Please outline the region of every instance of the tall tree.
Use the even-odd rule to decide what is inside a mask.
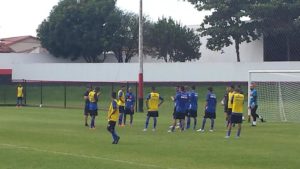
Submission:
[[[201,36],[208,36],[208,40],[206,46],[210,49],[214,51],[218,51],[233,44],[234,43],[236,51],[237,61],[239,62],[241,61],[239,47],[242,42],[250,42],[259,38],[260,35],[255,31],[255,27],[256,23],[242,20],[243,17],[248,17],[249,15],[247,12],[254,0],[215,0],[211,1],[203,0],[186,0],[193,4],[199,11],[206,10],[212,11],[211,15],[206,16],[199,30],[201,32]]]
[[[186,27],[187,26],[182,26],[178,23],[177,23],[171,18],[164,18],[157,20],[159,21],[153,25],[152,30],[152,35],[149,40],[151,43],[152,48],[151,49],[155,51],[158,59],[164,59],[165,62],[183,62],[198,59],[201,57],[200,48],[201,43],[200,40],[199,35],[195,34],[193,30]]]
[[[53,8],[49,17],[42,22],[37,30],[38,38],[41,40],[42,46],[46,48],[52,54],[57,57],[71,58],[73,60],[83,57],[86,62],[100,62],[104,60],[99,59],[99,55],[103,54],[106,50],[108,43],[106,27],[109,17],[114,10],[116,0],[87,0],[81,1],[79,5],[73,0],[65,0],[59,1],[58,5]]]
[[[257,30],[262,33],[263,33],[264,37],[284,37],[286,53],[286,57],[288,61],[291,60],[291,48],[293,41],[298,40],[293,37],[299,37],[300,29],[299,19],[300,17],[300,0],[257,0],[257,2],[252,4],[249,12],[252,19],[258,22]]]
[[[130,62],[131,58],[135,55],[137,54],[138,42],[138,31],[139,27],[138,22],[138,15],[137,15],[133,13],[125,12],[118,9],[116,9],[114,13],[111,17],[110,21],[108,24],[108,30],[113,32],[112,34],[110,33],[107,35],[113,35],[110,37],[111,39],[109,46],[109,49],[114,52],[116,58],[117,58],[118,62]]]

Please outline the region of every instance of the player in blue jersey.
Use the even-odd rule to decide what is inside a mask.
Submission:
[[[255,89],[256,85],[257,84],[252,83],[250,86],[250,101],[248,107],[250,110],[252,118],[253,119],[252,126],[256,126],[256,119],[258,118],[262,121],[260,122],[264,122],[264,121],[263,117],[258,115],[256,112],[258,107],[257,100],[257,90]]]
[[[88,121],[89,111],[89,93],[92,89],[89,85],[88,87],[87,85],[86,90],[84,94],[85,105],[84,108],[84,116],[85,126],[88,127],[89,125],[87,121]]]
[[[175,117],[172,128],[167,132],[174,132],[176,124],[177,124],[177,120],[179,120],[181,129],[181,131],[184,131],[185,122],[185,118],[187,110],[187,106],[186,106],[188,102],[188,95],[185,91],[185,87],[183,86],[180,87],[180,92],[176,95],[175,99],[174,99],[176,103],[176,110]]]
[[[176,109],[176,105],[175,98],[178,93],[180,93],[180,86],[176,86],[175,89],[176,92],[174,96],[171,96],[171,100],[174,102],[174,106],[172,116],[172,123],[169,128],[172,128],[173,126],[173,122],[175,119]],[[176,128],[180,128],[180,124],[178,123],[176,127]]]
[[[214,121],[216,117],[216,110],[217,100],[216,96],[213,92],[213,88],[211,87],[209,87],[208,90],[206,97],[205,114],[203,119],[202,126],[199,130],[196,131],[204,132],[205,124],[206,124],[206,120],[208,117],[211,121],[211,125],[210,130],[212,133],[214,129]]]
[[[135,103],[135,97],[133,93],[132,94],[132,89],[133,88],[129,87],[127,92],[125,96],[125,110],[124,121],[124,125],[126,125],[126,116],[129,115],[130,115],[130,125],[132,128],[133,120],[134,111]]]
[[[194,124],[193,128],[194,130],[196,129],[197,121],[197,117],[198,101],[198,93],[194,90],[196,89],[194,85],[193,87],[192,85],[191,90],[188,94],[189,94],[189,102],[188,106],[187,121],[187,127],[185,128],[189,129],[190,128],[191,118],[195,119],[194,120]]]

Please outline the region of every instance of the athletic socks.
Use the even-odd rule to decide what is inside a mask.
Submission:
[[[203,118],[201,130],[202,129],[203,131],[206,123],[206,118]]]
[[[119,116],[118,125],[122,125],[123,115],[123,113],[120,113]]]
[[[237,137],[240,137],[241,129],[239,128],[237,132]]]
[[[228,130],[227,133],[228,138],[229,137],[231,133],[231,130]]]
[[[190,124],[191,120],[190,117],[187,117],[187,124],[186,129],[189,129],[190,128]]]
[[[134,124],[133,123],[133,115],[130,115],[130,125]]]
[[[194,118],[194,125],[193,129],[195,130],[197,125],[197,118]]]
[[[157,117],[153,117],[154,123],[154,127],[152,128],[156,129],[157,121]]]
[[[211,119],[211,130],[215,129],[214,128],[214,119]]]
[[[92,116],[91,119],[91,123],[90,128],[95,128],[95,116]]]
[[[151,117],[147,116],[145,124],[145,129],[149,128],[148,127],[149,122],[150,118]]]

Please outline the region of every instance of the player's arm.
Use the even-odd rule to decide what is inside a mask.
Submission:
[[[158,106],[160,107],[161,105],[164,101],[164,100],[160,95],[159,98],[160,102]]]
[[[146,99],[146,108],[149,109],[149,103],[148,103],[150,98],[150,94],[149,93]]]
[[[94,98],[97,103],[99,98],[100,93],[95,93]]]
[[[85,93],[83,98],[85,99],[83,100],[88,100],[88,93]]]
[[[208,101],[210,96],[210,94],[207,94],[206,96],[205,109],[206,109],[208,105]]]
[[[136,96],[132,95],[132,111],[134,111],[135,107],[135,97]]]

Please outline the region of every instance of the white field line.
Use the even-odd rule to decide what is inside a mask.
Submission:
[[[21,149],[38,152],[61,155],[75,157],[79,158],[94,159],[109,161],[111,161],[115,162],[128,164],[132,165],[145,167],[152,168],[170,169],[175,169],[173,168],[167,168],[152,164],[148,164],[135,162],[122,160],[118,160],[104,157],[95,156],[80,154],[68,153],[64,152],[52,151],[45,150],[31,147],[22,146],[10,144],[0,144],[1,147],[3,147],[17,149]]]

